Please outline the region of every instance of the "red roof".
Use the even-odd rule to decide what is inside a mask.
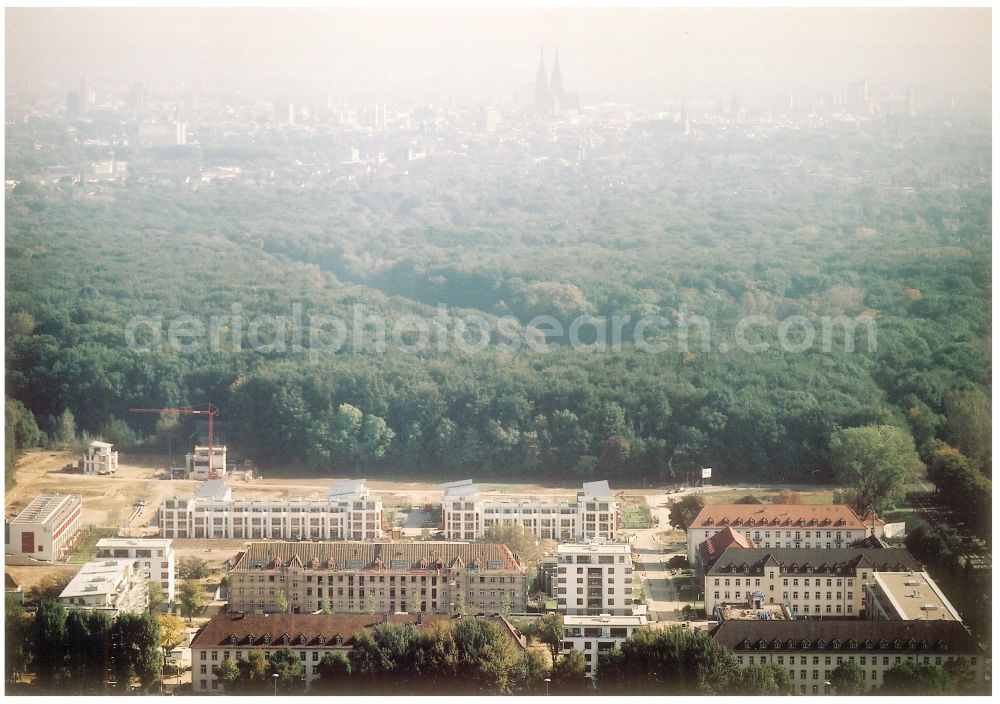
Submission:
[[[714,564],[728,547],[747,548],[755,548],[757,544],[750,538],[728,526],[698,545],[702,563],[707,568]]]
[[[377,615],[349,613],[319,614],[299,614],[281,613],[263,614],[221,613],[212,618],[195,636],[191,644],[191,648],[220,647],[248,647],[271,648],[279,647],[328,648],[350,648],[356,635],[361,631],[383,623],[409,624],[419,628],[440,622],[457,620],[457,616],[445,614],[407,614]],[[526,639],[511,623],[500,615],[482,617],[494,623],[522,649],[527,647]]]
[[[874,515],[874,512],[870,509],[865,515],[862,520],[866,526],[871,527],[873,522],[873,518],[876,525],[885,525],[885,521],[881,519]]]
[[[760,526],[800,527],[830,527],[844,529],[863,529],[868,527],[849,505],[843,504],[772,504],[768,505],[756,504],[709,504],[704,506],[688,528],[698,528],[731,526],[738,530]]]

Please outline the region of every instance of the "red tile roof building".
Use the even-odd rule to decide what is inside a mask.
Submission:
[[[514,612],[523,612],[527,604],[527,571],[518,556],[502,544],[443,542],[347,542],[251,542],[229,571],[229,611],[278,612],[283,610],[279,597],[282,593],[291,611],[308,613],[320,610],[326,601],[333,612],[365,613],[373,610],[381,613],[402,611],[452,614],[464,598],[467,609],[489,613],[503,611],[505,604]]]
[[[716,533],[711,537],[699,544],[698,549],[698,566],[701,571],[707,571],[729,547],[746,548],[753,548],[757,546],[752,539],[728,526],[722,530]]]
[[[420,629],[436,623],[459,620],[454,616],[439,614],[292,614],[288,613],[260,614],[233,613],[216,615],[197,633],[191,643],[193,688],[195,692],[220,692],[222,687],[217,678],[217,668],[226,660],[240,661],[247,659],[251,651],[259,650],[269,657],[275,651],[287,647],[298,654],[303,663],[307,685],[318,677],[318,665],[325,654],[338,651],[347,653],[353,646],[356,635],[381,623],[408,624]],[[497,615],[483,618],[495,624],[522,650],[527,649],[527,638],[504,617]]]
[[[753,540],[758,547],[791,548],[844,548],[871,535],[882,536],[884,525],[876,520],[873,528],[870,518],[867,524],[847,505],[841,504],[707,504],[688,526],[688,561],[696,565],[698,545],[723,530],[728,528]]]

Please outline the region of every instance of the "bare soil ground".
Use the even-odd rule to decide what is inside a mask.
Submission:
[[[169,459],[152,456],[135,457],[122,452],[117,476],[87,476],[78,471],[63,470],[68,463],[76,466],[77,454],[60,451],[34,451],[25,453],[18,465],[16,485],[5,494],[5,515],[10,519],[35,496],[44,493],[76,493],[84,496],[83,525],[116,528],[119,533],[137,537],[155,535],[156,527],[148,525],[155,517],[159,503],[166,497],[190,495],[198,487],[199,481],[169,479]],[[234,495],[254,498],[322,496],[331,484],[350,477],[310,477],[304,478],[266,477],[244,482],[239,473],[228,480]],[[367,481],[368,489],[381,497],[386,508],[422,507],[440,502],[440,483],[376,479]],[[514,499],[537,497],[557,500],[574,498],[580,483],[570,482],[563,487],[524,483],[484,483],[479,486],[484,495]],[[205,559],[214,570],[220,570],[226,560],[243,548],[244,540],[174,540],[177,559],[189,556]],[[29,565],[7,566],[13,577],[27,589],[48,574],[75,573],[80,565],[38,563]],[[141,500],[147,502],[139,517],[124,530],[124,523],[132,513],[134,504]]]

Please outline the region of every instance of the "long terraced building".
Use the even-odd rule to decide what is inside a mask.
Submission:
[[[326,607],[333,612],[366,613],[393,613],[402,611],[428,613],[482,612],[486,613],[523,612],[527,605],[527,570],[517,555],[504,545],[487,543],[421,542],[351,542],[253,542],[233,560],[229,571],[230,611],[265,612],[281,611],[281,594],[292,613],[309,613]]]

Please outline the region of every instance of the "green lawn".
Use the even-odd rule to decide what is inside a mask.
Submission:
[[[96,553],[96,544],[101,538],[114,536],[115,532],[114,528],[105,528],[93,527],[87,532],[67,561],[71,564],[82,564],[88,562],[93,561]]]
[[[723,503],[730,504],[747,495],[752,495],[759,499],[765,504],[771,504],[779,493],[775,491],[760,491],[749,489],[740,489],[733,491],[707,492],[699,495],[709,504],[716,504]],[[833,504],[833,490],[820,490],[818,491],[803,491],[797,492],[803,504]]]
[[[645,529],[653,527],[651,510],[647,504],[636,506],[627,506],[622,508],[622,527],[625,529]]]

